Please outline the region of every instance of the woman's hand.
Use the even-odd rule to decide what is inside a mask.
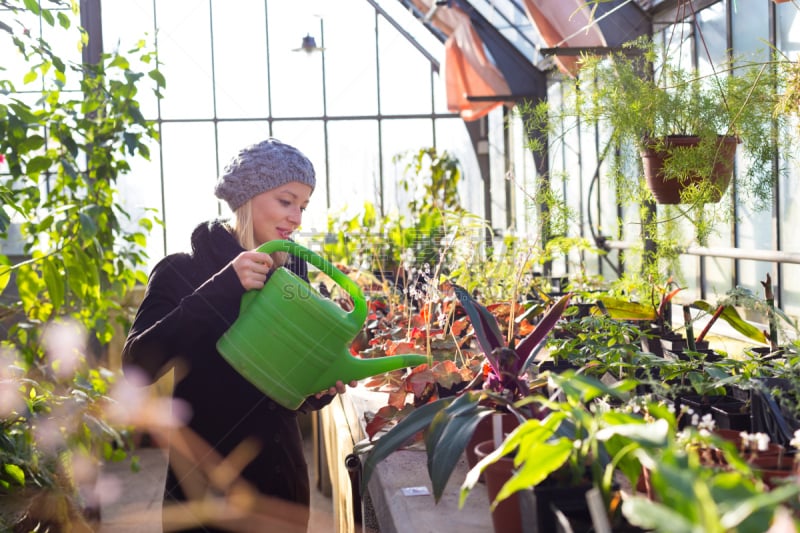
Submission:
[[[273,260],[268,253],[253,251],[246,251],[241,253],[233,259],[231,263],[237,275],[242,286],[247,290],[263,288],[269,272],[273,265]]]
[[[338,394],[344,394],[346,391],[346,387],[344,383],[340,380],[336,382],[336,385],[331,387],[326,391],[321,392],[316,394],[315,397],[318,399],[327,394],[332,396]],[[355,379],[349,383],[349,387],[355,387],[359,384]]]

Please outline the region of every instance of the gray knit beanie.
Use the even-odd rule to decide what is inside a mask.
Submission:
[[[215,187],[215,194],[218,198],[227,202],[233,212],[256,195],[294,181],[309,185],[313,190],[315,186],[315,171],[309,159],[298,150],[273,138],[266,140],[242,149],[232,161],[226,166]]]

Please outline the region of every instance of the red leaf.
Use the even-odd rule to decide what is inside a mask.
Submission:
[[[382,407],[381,407],[372,419],[373,420],[368,421],[365,427],[365,431],[370,440],[393,419],[399,410],[393,406],[387,405]]]
[[[386,345],[386,355],[409,354],[414,354],[425,353],[424,349],[418,347],[413,343],[407,341],[393,342],[389,341]]]
[[[456,336],[460,336],[469,326],[469,321],[467,317],[463,317],[453,322],[451,329],[452,333]]]
[[[387,405],[395,408],[401,410],[405,406],[407,393],[408,392],[402,391],[396,391],[388,394],[388,398]]]

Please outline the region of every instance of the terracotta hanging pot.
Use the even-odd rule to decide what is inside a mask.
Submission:
[[[681,194],[686,188],[700,182],[703,178],[699,176],[688,176],[685,180],[673,179],[664,179],[663,167],[665,163],[674,149],[692,149],[700,143],[700,138],[696,136],[667,136],[663,142],[654,140],[646,143],[641,153],[646,181],[657,203],[662,204],[682,204]],[[732,179],[736,147],[739,141],[736,136],[720,136],[717,146],[717,156],[711,176],[715,187],[708,201],[714,203],[719,202],[723,194],[727,189]]]

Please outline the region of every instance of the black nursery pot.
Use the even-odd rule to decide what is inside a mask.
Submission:
[[[790,405],[798,406],[800,401],[799,389],[786,378],[762,378],[757,380],[751,392],[751,428],[753,432],[762,432],[768,434],[771,442],[779,444],[788,449],[792,449],[790,442],[794,436],[794,432],[800,428],[800,419]],[[777,389],[784,398],[772,394],[771,389]]]
[[[714,362],[719,361],[723,358],[720,354],[708,348],[708,343],[704,340],[701,344],[700,342],[693,351],[705,355],[705,362]],[[687,353],[688,349],[686,347],[676,350],[664,348],[664,357],[668,359],[688,361],[692,359],[689,353]]]
[[[542,361],[538,366],[539,372],[550,371],[557,374],[563,373],[564,371],[571,370],[578,370],[580,367],[574,364],[567,360],[560,359],[556,361],[550,360]]]
[[[751,427],[751,412],[747,403],[729,395],[712,395],[684,394],[675,399],[676,408],[679,412],[681,405],[691,408],[694,413],[700,416],[711,414],[717,428],[741,431],[749,431]],[[682,416],[678,424],[682,428],[690,423],[690,416]]]
[[[723,396],[721,400],[711,405],[710,411],[716,424],[717,428],[751,432],[751,413],[749,404],[741,400],[728,396]]]
[[[659,357],[663,357],[663,350],[661,340],[662,338],[655,333],[650,332],[651,334],[642,336],[640,343],[643,351],[649,352]]]
[[[574,531],[589,531],[592,525],[592,521],[585,494],[594,486],[588,483],[576,486],[549,486],[545,483],[537,486],[531,491],[527,491],[525,497],[521,499],[521,510],[524,522],[528,520],[530,516],[534,516],[533,524],[537,533],[546,533],[558,531],[557,525],[558,523],[554,508],[564,514],[569,521]]]

